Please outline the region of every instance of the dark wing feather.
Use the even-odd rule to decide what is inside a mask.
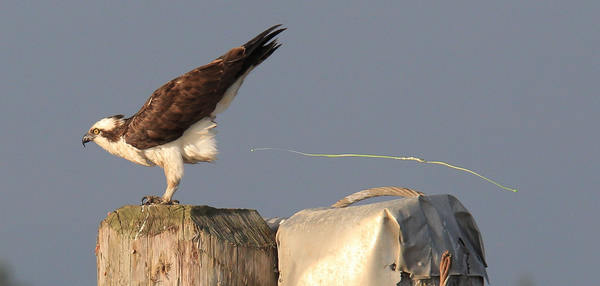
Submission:
[[[243,45],[232,49],[228,52],[207,65],[202,66],[170,81],[155,91],[138,112],[133,116],[127,119],[127,128],[122,132],[126,142],[139,149],[146,149],[170,142],[180,137],[186,129],[201,119],[209,117],[230,86],[249,69],[261,63],[279,47],[276,40],[268,42],[285,29],[276,29],[281,25],[275,25]]]

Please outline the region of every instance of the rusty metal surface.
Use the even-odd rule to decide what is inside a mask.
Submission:
[[[412,197],[416,197],[420,195],[424,195],[424,193],[413,190],[405,187],[386,186],[384,187],[380,187],[372,188],[360,191],[353,194],[349,195],[333,204],[332,207],[337,208],[346,207],[356,202],[370,198],[382,196],[389,196]]]

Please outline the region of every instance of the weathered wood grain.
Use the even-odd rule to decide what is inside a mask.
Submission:
[[[125,206],[109,214],[100,224],[96,251],[98,271],[98,285],[255,285],[262,286],[277,285],[277,275],[275,271],[277,263],[276,245],[271,231],[263,219],[256,211],[243,209],[217,209],[206,206],[175,205],[177,206]]]

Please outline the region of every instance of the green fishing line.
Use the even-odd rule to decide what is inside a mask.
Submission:
[[[314,157],[340,158],[345,157],[352,157],[375,158],[379,158],[410,161],[415,161],[420,163],[429,164],[435,164],[445,166],[454,169],[472,174],[493,184],[502,189],[514,192],[518,192],[518,190],[504,186],[491,179],[471,170],[461,167],[452,165],[448,163],[440,161],[430,161],[415,157],[404,157],[394,156],[380,155],[358,154],[329,154],[307,153],[297,151],[288,149],[274,148],[252,148],[250,151],[276,150],[290,152],[305,156]]]

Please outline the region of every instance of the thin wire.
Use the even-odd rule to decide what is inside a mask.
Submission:
[[[495,185],[500,188],[505,190],[514,192],[518,192],[518,190],[504,186],[491,179],[488,178],[476,172],[469,169],[449,164],[445,162],[439,161],[430,161],[415,157],[409,157],[393,156],[383,155],[361,154],[330,154],[308,153],[287,149],[276,148],[253,148],[249,151],[253,152],[256,151],[273,150],[284,151],[294,153],[305,156],[314,157],[340,158],[347,157],[379,158],[409,161],[415,161],[419,163],[430,164],[435,164],[440,165],[461,171],[469,173],[487,181]]]

